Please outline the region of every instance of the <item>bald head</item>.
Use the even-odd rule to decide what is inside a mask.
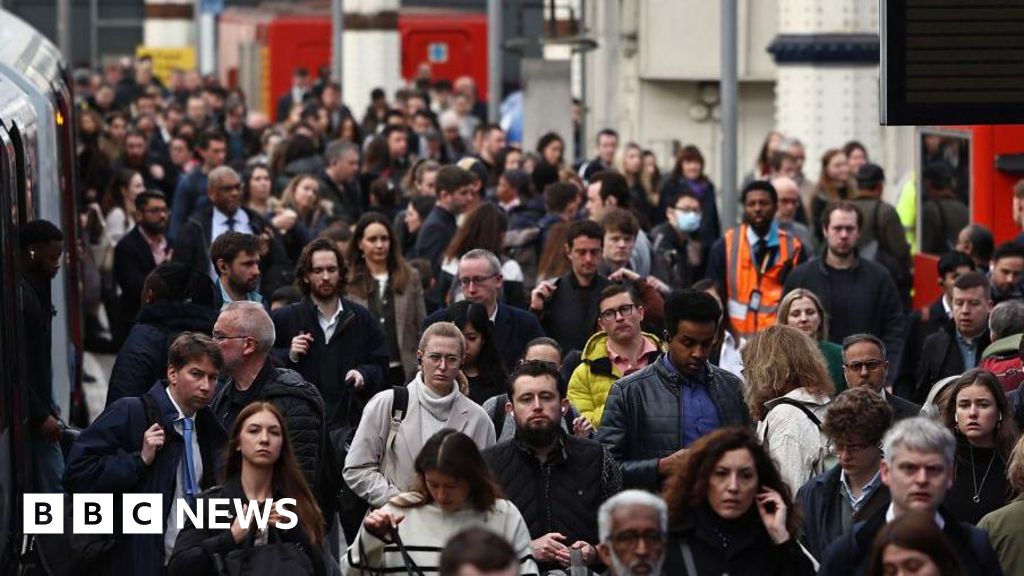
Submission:
[[[778,208],[776,216],[780,223],[789,223],[794,221],[798,209],[800,205],[800,198],[799,187],[793,179],[785,176],[779,176],[771,180],[771,184],[775,188],[778,195]]]

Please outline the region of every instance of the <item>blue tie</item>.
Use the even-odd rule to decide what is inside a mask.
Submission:
[[[236,220],[232,217],[228,217],[225,223],[229,231],[234,232],[235,230]]]
[[[192,418],[186,417],[183,422],[183,434],[185,446],[185,468],[186,494],[187,500],[191,503],[195,503],[195,498],[199,492],[199,488],[196,479],[195,462],[193,450],[193,435],[194,423]]]

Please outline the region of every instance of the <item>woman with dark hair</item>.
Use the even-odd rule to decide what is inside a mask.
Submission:
[[[536,152],[540,157],[541,163],[556,168],[561,168],[564,164],[564,156],[565,144],[561,136],[554,132],[548,132],[541,136],[538,141],[536,148]]]
[[[231,430],[225,457],[226,463],[223,484],[202,493],[197,504],[199,511],[209,508],[202,500],[226,499],[258,503],[260,511],[270,506],[269,520],[266,530],[260,530],[252,523],[243,527],[237,515],[228,529],[198,528],[189,522],[178,535],[167,569],[169,576],[217,576],[219,561],[242,549],[270,545],[282,545],[299,553],[290,556],[293,566],[292,574],[313,574],[320,576],[327,574],[327,557],[320,548],[324,537],[324,518],[296,460],[284,418],[273,403],[257,401],[246,406],[237,416]],[[283,498],[295,499],[296,504],[291,510],[297,517],[297,523],[292,528],[277,528],[278,523],[288,523],[289,519],[279,513],[274,503]]]
[[[994,375],[982,369],[973,369],[960,376],[952,385],[942,414],[944,422],[957,439],[956,466],[953,486],[946,495],[945,505],[958,520],[975,524],[986,514],[1004,506],[1016,495],[1005,474],[1008,461],[1019,436],[1018,430],[1002,387]]]
[[[499,258],[502,264],[501,273],[503,277],[503,293],[498,297],[507,304],[522,309],[528,309],[528,301],[523,284],[524,278],[523,270],[517,261],[507,257],[504,250],[505,233],[508,229],[508,218],[501,209],[490,203],[485,203],[470,213],[451,241],[443,257],[442,272],[439,280],[442,284],[444,294],[448,295],[447,300],[449,304],[461,300],[463,296],[459,285],[455,280],[458,270],[459,259],[469,251],[475,249],[487,250]]]
[[[404,212],[403,224],[405,232],[402,236],[401,241],[402,252],[408,258],[411,254],[415,246],[419,231],[423,223],[434,207],[436,203],[436,197],[423,195],[412,197],[409,201]]]
[[[933,517],[922,512],[906,512],[881,527],[874,540],[868,572],[868,576],[889,576],[899,574],[912,574],[916,576],[962,576],[964,573],[953,547],[941,529],[937,526]]]
[[[463,333],[466,343],[466,351],[462,366],[462,372],[468,381],[469,389],[466,395],[475,402],[482,405],[485,401],[506,391],[506,382],[508,374],[504,365],[493,336],[493,326],[488,317],[486,307],[465,300],[452,306],[448,313],[451,320]]]
[[[521,575],[539,574],[532,556],[530,535],[522,516],[512,503],[501,498],[501,492],[474,441],[464,434],[446,427],[428,439],[415,459],[416,487],[411,491],[394,496],[389,503],[367,515],[359,532],[343,560],[343,573],[354,576],[369,572],[405,572],[407,566],[393,536],[399,537],[412,562],[422,570],[438,566],[442,549],[449,538],[471,525],[482,525],[503,537],[515,548]]]
[[[273,184],[269,167],[265,164],[259,163],[249,166],[244,176],[243,197],[243,205],[254,211],[261,216],[266,216],[275,212],[279,204],[279,200],[272,195]]]
[[[706,262],[709,249],[721,235],[721,226],[717,209],[715,186],[705,174],[705,162],[702,154],[696,146],[690,145],[681,149],[672,170],[666,177],[661,189],[658,214],[662,217],[659,221],[663,221],[668,207],[664,200],[669,197],[676,198],[679,192],[688,189],[701,202],[701,219],[700,226],[696,234],[705,248],[704,262]]]
[[[405,262],[387,217],[380,213],[368,212],[363,215],[356,224],[349,250],[350,269],[347,289],[349,297],[355,302],[364,306],[380,321],[387,339],[391,361],[387,379],[387,386],[401,385],[411,380],[417,372],[416,353],[418,342],[418,331],[426,316],[422,287],[419,273]]]
[[[771,165],[770,161],[773,153],[779,150],[783,142],[784,136],[780,131],[773,130],[768,132],[759,150],[754,168],[744,176],[741,189],[746,186],[749,182],[756,180],[764,180],[771,177]]]
[[[114,178],[110,182],[100,202],[100,207],[103,213],[105,234],[111,246],[111,250],[134,225],[135,219],[135,200],[137,196],[146,190],[144,180],[141,174],[133,169],[121,168],[115,172]]]
[[[496,176],[500,177],[504,173],[509,170],[519,170],[522,168],[523,154],[522,150],[516,146],[506,146],[499,151],[495,158],[495,167]]]
[[[295,262],[304,246],[324,229],[332,208],[329,202],[320,199],[320,180],[310,172],[293,177],[288,183],[284,190],[276,213],[271,220],[273,226],[281,236],[290,261]]]
[[[634,142],[629,142],[624,147],[618,159],[617,169],[625,178],[629,188],[630,200],[630,208],[638,215],[642,225],[646,231],[665,220],[664,214],[658,214],[659,198],[659,190],[644,187],[642,151],[641,147]]]
[[[847,158],[851,175],[855,176],[860,167],[866,164],[870,161],[868,153],[865,146],[860,142],[856,140],[851,140],[844,145],[842,149]]]
[[[793,503],[790,490],[753,432],[745,427],[732,426],[715,430],[692,444],[685,458],[672,465],[663,495],[670,513],[670,530],[664,574],[695,576],[707,574],[790,576],[815,575],[815,569],[797,541],[800,520]]]
[[[662,182],[662,176],[657,157],[653,151],[645,148],[641,153],[643,169],[641,173],[641,181],[646,189],[655,190],[660,190]]]

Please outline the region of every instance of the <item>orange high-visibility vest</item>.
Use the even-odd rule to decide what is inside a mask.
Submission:
[[[776,320],[777,308],[782,297],[785,272],[792,268],[802,248],[801,241],[780,228],[778,253],[773,264],[768,267],[766,262],[755,266],[747,236],[748,224],[743,224],[736,228],[730,228],[725,235],[727,292],[728,290],[727,311],[736,330],[743,336],[749,336],[774,324]]]

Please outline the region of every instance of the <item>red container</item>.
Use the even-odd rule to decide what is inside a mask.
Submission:
[[[430,65],[433,80],[444,79],[452,81],[460,76],[469,75],[476,81],[480,100],[487,100],[488,77],[487,54],[487,15],[482,13],[462,12],[406,11],[399,15],[399,28],[402,49],[402,75],[408,82],[416,77],[419,66],[424,62]]]

